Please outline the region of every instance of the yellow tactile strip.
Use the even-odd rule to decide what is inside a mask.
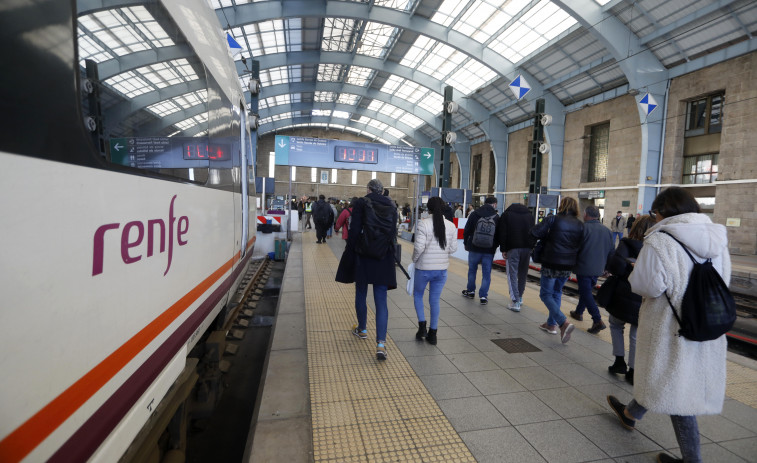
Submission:
[[[726,395],[731,398],[757,409],[757,370],[743,366],[731,361],[727,361],[727,372]],[[509,292],[505,273],[493,271],[490,291],[509,297]],[[524,299],[524,304],[547,315],[548,311],[539,298],[538,291],[527,290]],[[467,263],[457,259],[451,259],[449,271],[462,276],[467,276]],[[584,321],[580,322],[570,319],[571,323],[575,324],[578,329],[586,330],[592,326],[592,319],[585,312]],[[602,330],[596,335],[611,344],[609,325],[608,329]],[[412,253],[412,244],[405,242],[401,242],[403,249],[406,253]],[[563,311],[567,316],[569,311],[573,309],[569,304],[563,304]],[[623,333],[626,337],[626,347],[628,344],[628,329]],[[481,276],[480,271],[477,276],[479,284]],[[501,258],[499,251],[494,258]]]
[[[303,262],[307,328],[308,360],[312,418],[314,461],[365,462],[476,462],[473,457],[418,377],[389,337],[385,340],[389,360],[377,361],[375,355],[375,318],[369,310],[368,318],[368,340],[360,340],[349,332],[356,321],[354,310],[354,286],[334,282],[338,260],[327,246],[318,246],[303,239]]]

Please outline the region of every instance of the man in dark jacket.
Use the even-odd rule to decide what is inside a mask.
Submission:
[[[384,189],[382,184],[377,178],[368,183],[368,194],[363,198],[358,199],[353,206],[352,217],[345,251],[336,274],[336,282],[355,282],[355,307],[358,323],[353,326],[352,333],[360,339],[367,339],[367,306],[366,302],[368,285],[373,284],[374,305],[376,317],[376,338],[377,344],[376,355],[378,360],[385,360],[387,356],[385,344],[388,320],[387,293],[388,289],[395,289],[397,285],[395,269],[394,248],[390,247],[382,258],[376,259],[357,253],[368,206],[366,199],[370,200],[372,207],[379,213],[391,215],[392,228],[387,238],[393,243],[397,233],[397,210],[390,198],[382,194]]]
[[[533,215],[527,207],[518,203],[512,203],[503,213],[499,220],[497,227],[497,237],[502,254],[506,261],[509,290],[511,302],[508,308],[515,312],[520,312],[523,294],[524,293],[530,258],[530,251],[534,244],[534,238],[528,233],[534,224]]]
[[[468,218],[464,231],[464,243],[465,249],[468,253],[468,277],[467,288],[461,292],[463,296],[471,299],[475,297],[476,276],[479,264],[481,265],[482,275],[482,281],[479,291],[480,303],[484,305],[488,303],[488,291],[490,284],[493,257],[498,245],[496,237],[497,208],[497,201],[495,197],[487,197],[484,205],[471,213]],[[482,226],[477,228],[478,221],[493,216],[495,226],[488,230],[482,230]],[[478,241],[484,232],[492,233],[491,246],[481,246]]]
[[[312,206],[312,213],[316,230],[317,243],[325,243],[327,230],[334,221],[334,213],[330,205],[325,200],[325,196],[321,194],[318,201]]]
[[[586,331],[594,334],[606,328],[592,293],[592,290],[596,284],[598,276],[604,272],[608,259],[614,250],[613,236],[609,230],[599,222],[599,210],[594,206],[588,206],[585,210],[582,240],[579,250],[576,266],[573,270],[577,277],[579,292],[579,300],[575,310],[570,312],[570,316],[579,321],[583,320],[583,310],[587,308],[593,320],[593,326]]]

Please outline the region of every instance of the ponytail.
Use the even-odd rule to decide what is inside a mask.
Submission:
[[[434,236],[435,236],[439,244],[440,248],[445,249],[446,245],[446,227],[444,215],[443,216],[444,203],[442,199],[438,197],[431,197],[428,202],[428,208],[429,212],[432,216]]]

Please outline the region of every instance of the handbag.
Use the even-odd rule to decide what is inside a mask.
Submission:
[[[542,263],[543,241],[544,240],[538,240],[533,249],[532,250],[531,257],[533,262],[536,263]]]
[[[408,266],[407,271],[409,275],[409,279],[406,286],[406,290],[409,295],[412,296],[414,295],[414,283],[415,271],[415,267],[414,263],[411,262]]]
[[[598,291],[595,298],[598,305],[605,308],[609,305],[616,290],[620,278],[616,275],[612,275],[607,278]]]

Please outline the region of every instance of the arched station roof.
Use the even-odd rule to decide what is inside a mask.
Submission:
[[[293,127],[315,126],[352,131],[385,143],[423,145],[439,140],[444,86],[451,85],[461,110],[453,115],[453,127],[462,143],[492,139],[491,127],[519,128],[534,115],[534,98],[547,98],[549,111],[563,111],[622,94],[648,91],[674,77],[757,49],[757,3],[750,0],[464,0],[207,0],[225,32],[229,32],[244,48],[235,61],[243,89],[248,87],[250,60],[259,60],[261,81],[259,135]],[[103,99],[103,112],[156,128],[167,134],[194,134],[204,77],[188,45],[169,42],[160,30],[161,18],[148,13],[137,0],[78,0],[81,59],[97,61],[100,78],[108,89]],[[517,100],[508,85],[520,74],[533,88],[523,99]],[[116,23],[137,33],[117,36],[103,32]]]

